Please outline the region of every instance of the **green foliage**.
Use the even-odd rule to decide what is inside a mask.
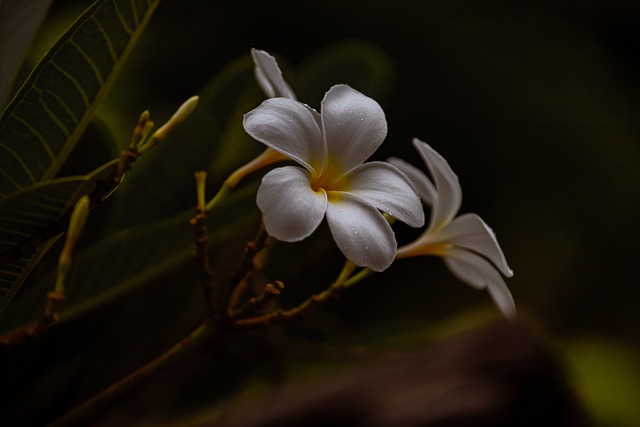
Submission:
[[[34,264],[29,262],[29,257],[17,255],[14,262],[9,257],[18,247],[18,252],[23,251],[22,246],[26,246],[25,251],[38,244],[38,241],[32,243],[27,240],[36,233],[44,234],[44,230],[52,229],[54,239],[57,233],[55,226],[64,214],[70,211],[78,200],[83,196],[92,193],[99,182],[106,180],[114,173],[117,167],[118,161],[114,160],[88,175],[77,177],[70,177],[48,180],[23,189],[0,201],[0,231],[3,237],[0,247],[0,252],[5,258],[0,269],[0,283],[7,285],[0,288],[0,312],[8,305],[15,293],[26,278]]]
[[[209,172],[210,182],[220,182],[236,167],[250,159],[262,149],[242,131],[241,116],[260,102],[263,97],[254,81],[252,62],[247,54],[225,67],[199,91],[200,101],[186,126],[178,127],[154,153],[138,163],[112,199],[111,215],[107,220],[108,236],[77,253],[68,280],[69,294],[62,309],[63,320],[110,302],[116,297],[152,284],[169,271],[182,267],[188,261],[193,245],[193,238],[188,221],[193,214],[195,195],[192,171],[206,166],[210,161]],[[383,70],[376,79],[370,77],[374,72],[354,73],[349,79],[364,91],[373,90],[385,76],[389,65],[377,67],[388,59],[383,52],[360,42],[360,55],[346,59],[344,52],[353,42],[320,51],[300,67],[301,72],[284,71],[304,80],[307,88],[326,88],[326,76],[314,72],[311,64],[321,61],[326,72],[335,76],[345,61],[360,70]],[[236,255],[225,252],[224,247],[251,238],[258,220],[254,202],[255,185],[238,192],[212,213],[211,225],[213,250],[220,256],[228,257],[232,266]],[[53,284],[55,273],[54,269],[29,286],[7,313],[8,326],[18,326],[36,317],[44,303],[42,296]]]
[[[214,188],[233,170],[261,151],[262,147],[245,134],[241,125],[242,115],[259,104],[264,98],[254,80],[252,62],[247,54],[220,70],[199,92],[200,103],[186,124],[175,129],[160,146],[138,163],[109,201],[109,217],[92,224],[92,213],[87,227],[89,235],[97,235],[92,229],[101,229],[99,241],[81,242],[84,247],[75,252],[66,285],[67,295],[61,309],[60,334],[56,339],[62,351],[50,352],[48,357],[71,357],[79,351],[79,342],[72,339],[89,324],[100,325],[105,312],[114,324],[126,325],[143,315],[150,320],[159,315],[156,308],[159,291],[192,295],[196,283],[190,257],[194,244],[193,232],[189,224],[195,200],[193,170],[208,169],[210,187]],[[252,237],[259,220],[255,200],[256,183],[237,190],[210,214],[210,243],[217,280],[225,280],[237,262],[244,242]],[[288,79],[304,81],[305,88],[319,93],[327,89],[326,75],[313,72],[315,62],[322,62],[325,71],[335,77],[347,62],[353,71],[348,80],[361,90],[371,92],[389,76],[390,65],[385,53],[365,43],[358,43],[362,51],[353,58],[345,54],[352,42],[322,50],[297,69],[284,69]],[[52,288],[56,273],[54,263],[50,260],[41,265],[4,313],[2,329],[6,331],[33,321],[43,310],[46,292]],[[134,339],[136,328],[118,329],[116,341],[98,334],[83,338],[83,349],[94,355],[106,355],[123,340]],[[36,381],[46,408],[46,390],[58,395],[68,393],[64,385],[73,382],[80,367],[75,361],[69,363],[69,378],[61,383],[60,377],[50,384],[45,376]],[[146,337],[148,349],[162,348],[171,334],[167,332]],[[96,372],[90,384],[105,384],[106,375]],[[191,308],[184,319],[197,318],[203,314],[201,310]],[[123,363],[120,369],[134,369],[141,361],[134,357],[129,365]],[[187,321],[177,316],[173,328],[181,329]],[[95,362],[102,365],[102,356],[87,357]],[[14,392],[17,400],[26,392],[18,388]],[[48,217],[36,228],[54,220]],[[82,164],[84,158],[76,158],[74,162]],[[180,305],[170,310],[181,311]]]
[[[636,104],[614,68],[619,63],[583,41],[576,27],[565,27],[554,21],[512,19],[510,9],[487,10],[470,2],[462,7],[416,2],[397,17],[371,12],[363,20],[361,8],[377,12],[383,2],[327,2],[326,7],[340,13],[318,15],[331,38],[297,41],[302,19],[291,23],[290,40],[281,45],[274,42],[271,22],[290,18],[277,13],[255,19],[256,29],[245,24],[237,41],[238,23],[214,22],[228,31],[212,49],[201,32],[205,18],[191,16],[188,30],[176,15],[156,28],[155,38],[142,46],[157,45],[128,61],[133,78],[110,91],[115,100],[98,112],[114,135],[128,134],[130,128],[110,119],[120,113],[135,123],[138,105],[151,109],[153,120],[167,112],[175,97],[186,98],[196,86],[201,100],[194,114],[130,172],[113,197],[90,213],[88,228],[74,257],[59,325],[40,341],[0,358],[1,391],[10,396],[2,405],[3,421],[40,419],[46,421],[132,371],[168,347],[205,315],[190,255],[195,241],[189,223],[195,199],[192,171],[207,169],[209,194],[216,190],[227,174],[263,150],[242,131],[242,116],[264,98],[255,82],[247,45],[283,51],[294,63],[279,62],[299,98],[315,108],[330,85],[344,82],[380,101],[389,113],[390,138],[405,146],[413,134],[438,143],[460,169],[465,190],[465,207],[494,215],[516,271],[516,298],[532,310],[569,330],[600,322],[631,330],[638,324],[632,309],[592,312],[610,299],[633,304],[628,292],[601,292],[607,277],[636,271],[619,269],[621,260],[629,260],[636,241],[637,169],[630,167],[637,158]],[[114,169],[110,163],[90,174],[89,158],[103,141],[91,137],[81,154],[74,146],[121,67],[158,1],[97,1],[47,54],[0,119],[0,259],[36,232],[56,223],[82,194],[88,193]],[[340,347],[370,350],[402,349],[474,326],[486,313],[473,312],[444,331],[423,326],[426,322],[474,301],[453,279],[432,274],[422,272],[427,259],[404,263],[346,294],[327,311],[312,318],[290,335],[313,336],[320,350],[298,369],[315,369],[328,348],[321,340],[335,337]],[[634,365],[637,347],[603,347],[596,342],[569,346],[568,361],[578,390],[599,421],[624,426],[637,424],[638,412],[621,393],[633,397],[640,381]],[[54,237],[29,256],[0,265],[0,330],[4,332],[33,321],[42,313],[46,294],[55,280]],[[257,176],[251,176],[208,219],[216,280],[225,280],[237,261],[244,242],[254,236],[259,217],[254,202]],[[282,336],[241,335],[243,361],[230,368],[226,355],[202,356],[205,375],[198,370],[184,389],[183,404],[229,394],[249,365],[264,364],[263,356]],[[316,236],[296,246],[277,245],[271,256],[289,280],[283,306],[326,285],[328,256],[309,256],[332,248]],[[357,18],[392,55],[364,41],[332,42],[347,33]],[[409,21],[386,41],[387,25],[401,16]],[[185,76],[212,71],[214,77],[191,81]],[[241,6],[217,4],[222,14]],[[184,3],[167,10],[188,10]],[[124,147],[127,141],[120,138],[114,146]],[[140,23],[132,33],[123,30]],[[489,186],[493,195],[479,192]],[[181,48],[166,43],[169,37]]]
[[[54,177],[89,122],[98,102],[105,94],[139,35],[145,26],[158,1],[103,0],[95,2],[55,44],[31,74],[20,90],[9,104],[0,119],[0,147],[8,154],[0,158],[0,196],[6,197],[12,193],[28,186]]]
[[[89,123],[97,105],[108,89],[159,1],[101,0],[94,3],[60,38],[36,67],[0,117],[0,185],[0,200],[3,204],[3,232],[9,236],[2,239],[4,245],[0,253],[5,254],[18,248],[19,256],[3,258],[0,282],[0,313],[15,294],[34,264],[32,251],[24,251],[18,247],[33,235],[58,221],[79,198],[95,187],[96,180],[106,178],[102,172],[69,181],[52,181]],[[31,203],[32,217],[25,219],[23,209],[25,203]],[[43,254],[44,247],[37,248],[39,257]]]

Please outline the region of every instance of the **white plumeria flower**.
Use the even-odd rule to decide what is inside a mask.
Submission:
[[[497,306],[507,318],[515,318],[516,310],[513,298],[500,273],[507,277],[513,277],[513,272],[509,266],[493,232],[479,216],[473,213],[456,216],[461,205],[462,193],[458,178],[444,158],[424,142],[414,138],[413,144],[424,161],[433,179],[433,182],[421,171],[408,163],[396,158],[388,159],[409,177],[426,205],[431,206],[431,218],[426,230],[417,240],[398,249],[397,259],[425,255],[432,255],[441,257],[451,273],[463,282],[477,289],[486,289]]]
[[[279,97],[283,97],[296,100],[297,99],[295,94],[289,85],[284,79],[281,71],[277,63],[276,59],[265,51],[252,48],[251,54],[254,64],[254,74],[259,85],[268,98]]]
[[[254,72],[256,80],[263,91],[268,98],[281,97],[297,100],[296,95],[284,78],[275,58],[271,55],[264,51],[251,48],[251,54],[254,64]],[[288,159],[285,155],[268,147],[258,156],[232,173],[226,181],[231,186],[235,186],[245,176],[261,168],[274,163]]]
[[[419,198],[406,178],[395,166],[385,162],[364,162],[380,145],[386,136],[387,126],[385,115],[377,102],[346,85],[336,85],[329,90],[322,101],[320,114],[309,106],[288,98],[272,98],[265,101],[258,107],[245,115],[243,124],[245,129],[252,137],[301,165],[276,168],[265,175],[258,191],[257,200],[268,233],[279,240],[290,242],[299,241],[312,234],[326,216],[331,233],[338,247],[352,263],[379,271],[386,269],[394,260],[397,248],[394,233],[380,210],[416,228],[424,224],[424,215]]]

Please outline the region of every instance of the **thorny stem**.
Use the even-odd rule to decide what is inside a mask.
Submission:
[[[197,196],[196,214],[190,221],[195,233],[196,241],[196,248],[192,256],[199,268],[204,297],[210,319],[214,322],[217,317],[219,304],[215,300],[215,295],[213,283],[213,273],[210,267],[209,259],[207,250],[209,239],[209,232],[206,223],[207,215],[205,205],[205,183],[207,174],[203,171],[199,171],[195,173]]]
[[[248,318],[234,320],[231,325],[237,328],[247,328],[266,327],[302,317],[312,308],[337,297],[346,289],[354,285],[372,274],[372,270],[365,268],[353,276],[349,277],[355,268],[355,265],[347,261],[339,276],[331,286],[322,292],[313,295],[296,307],[287,310],[281,309],[259,316]]]
[[[159,372],[180,356],[184,355],[189,350],[196,348],[210,338],[214,329],[214,324],[210,322],[205,322],[200,325],[190,334],[161,355],[124,378],[115,383],[92,397],[61,417],[48,427],[59,427],[72,424],[76,424],[84,418],[136,384],[140,381],[153,375]]]

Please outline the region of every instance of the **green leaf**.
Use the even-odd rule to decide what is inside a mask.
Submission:
[[[79,315],[111,303],[115,299],[151,284],[157,285],[164,277],[175,277],[172,273],[188,264],[196,242],[189,221],[195,213],[192,208],[155,222],[122,230],[75,254],[65,287],[67,291],[62,309],[62,320],[70,320]],[[259,224],[258,214],[254,208],[255,186],[248,186],[235,192],[217,208],[210,212],[208,223],[210,230],[210,245],[216,253],[216,280],[226,280],[241,254],[244,243],[253,237]],[[55,268],[39,280],[26,286],[6,312],[9,321],[2,329],[16,327],[32,321],[43,310],[44,294],[53,287],[55,279]],[[181,281],[198,280],[187,275]],[[195,264],[187,270],[197,273]]]
[[[79,198],[92,192],[99,181],[105,180],[115,172],[119,160],[113,160],[86,176],[60,178],[37,184],[21,190],[0,202],[0,314],[11,300],[39,259],[54,243],[59,231],[53,226],[71,209]],[[32,247],[30,238],[35,235],[40,235],[49,240],[32,255],[28,250]]]
[[[6,198],[12,193],[54,177],[89,122],[98,103],[108,89],[160,0],[98,0],[65,32],[36,67],[4,112],[0,121],[0,198]]]

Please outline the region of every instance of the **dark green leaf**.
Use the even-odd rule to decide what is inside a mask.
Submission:
[[[21,285],[39,258],[52,245],[54,241],[49,242],[38,249],[35,255],[22,255],[18,261],[11,260],[15,251],[19,254],[25,253],[22,248],[31,237],[39,233],[45,233],[48,228],[62,218],[73,206],[79,198],[92,192],[98,181],[104,180],[114,172],[118,163],[117,159],[106,164],[89,175],[78,177],[69,177],[52,180],[23,189],[0,202],[0,233],[2,237],[0,241],[0,313],[5,308]],[[58,234],[56,230],[52,230],[53,235]]]
[[[37,66],[20,90],[7,107],[0,120],[0,197],[4,198],[17,191],[54,177],[90,120],[96,106],[109,87],[159,1],[155,0],[99,0],[92,5],[60,38]]]
[[[118,297],[160,280],[189,261],[195,244],[193,232],[189,223],[194,211],[190,209],[155,222],[123,230],[108,237],[75,255],[66,285],[67,293],[62,310],[65,319],[91,310],[108,303]],[[250,186],[233,194],[210,214],[209,226],[211,230],[210,245],[216,249],[216,262],[228,269],[235,265],[245,241],[253,237],[258,228],[258,216],[254,208],[255,186]],[[6,312],[9,322],[5,327],[16,327],[33,320],[42,311],[43,295],[54,286],[55,270],[51,272],[35,283],[30,283]],[[229,270],[216,276],[222,281],[229,277]],[[238,250],[229,252],[230,245]],[[196,271],[195,264],[192,271]]]

